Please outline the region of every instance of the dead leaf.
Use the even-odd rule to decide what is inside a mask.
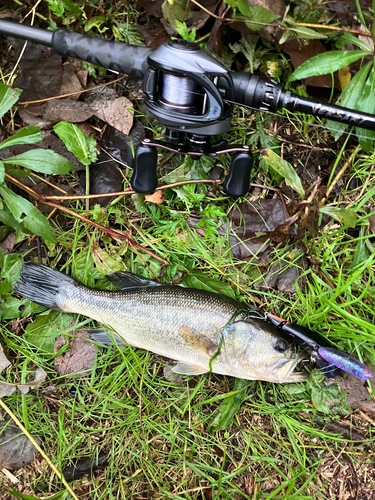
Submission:
[[[101,194],[123,191],[123,177],[116,162],[109,159],[109,157],[105,154],[102,153],[98,155],[98,162],[94,164],[90,165],[90,194]],[[100,197],[90,200],[90,206],[94,206],[98,204],[106,208],[110,202],[114,200],[116,196],[111,197]],[[84,169],[80,173],[80,182],[83,188],[86,186],[86,173]]]
[[[40,45],[28,43],[20,63],[21,70],[15,81],[15,87],[23,89],[21,102],[37,100],[61,95],[61,88],[63,71],[62,66],[62,58],[52,49]],[[17,60],[18,55],[16,52],[14,58]]]
[[[0,343],[0,373],[6,368],[11,365],[11,363],[8,359],[4,352],[3,348]]]
[[[263,282],[260,286],[261,289],[266,289],[273,288],[283,292],[296,293],[295,284],[308,265],[307,262],[302,253],[302,249],[298,246],[294,249],[289,249],[282,258],[272,265]],[[299,280],[298,284],[300,289],[304,289],[306,280],[304,278]],[[298,251],[297,256],[295,253],[296,249]],[[298,254],[301,256],[298,258]]]
[[[55,100],[48,101],[41,106],[38,114],[46,121],[54,124],[60,121],[65,121],[73,123],[76,123],[84,121],[92,117],[96,113],[96,109],[87,105],[86,103],[79,101],[73,101],[69,99],[53,99]]]
[[[369,225],[369,230],[370,234],[375,234],[375,215],[371,215],[368,219]]]
[[[231,215],[232,222],[230,236],[230,241],[232,256],[242,260],[250,260],[255,258],[254,262],[261,263],[266,263],[273,248],[273,241],[279,242],[281,234],[280,229],[287,219],[287,215],[280,199],[266,199],[255,202],[244,202],[235,207]]]
[[[37,453],[37,450],[27,437],[18,427],[8,422],[4,421],[0,423],[0,469],[5,468],[11,470],[19,469],[32,461]],[[40,445],[41,441],[37,436],[33,436],[34,440]]]
[[[94,116],[96,116],[124,134],[128,135],[133,125],[133,115],[128,108],[133,109],[133,105],[131,101],[125,97],[118,97],[117,92],[108,86],[94,89],[84,95],[84,102],[97,110]]]
[[[62,473],[66,481],[69,482],[76,480],[86,474],[92,474],[92,472],[103,466],[107,464],[109,453],[101,453],[98,457],[78,460],[73,466],[69,466],[63,469]]]
[[[133,168],[133,151],[141,144],[145,137],[144,127],[140,121],[135,121],[134,126],[133,126],[129,135],[124,134],[112,127],[108,125],[106,127],[101,140],[101,147],[119,162]]]
[[[345,391],[347,396],[347,400],[352,408],[364,407],[370,410],[375,411],[375,403],[372,397],[370,399],[370,395],[365,386],[363,381],[360,380],[351,375],[349,375],[344,378],[338,378],[337,380],[339,387]]]
[[[54,360],[55,369],[60,376],[68,376],[71,378],[78,378],[90,376],[92,372],[93,365],[96,355],[96,346],[87,340],[90,336],[86,330],[76,330],[74,333],[74,337],[70,338],[68,350]],[[61,335],[56,339],[54,347],[54,353],[58,352],[67,343],[65,335]]]
[[[170,366],[166,365],[163,368],[163,375],[166,380],[171,383],[178,384],[176,385],[181,385],[185,382],[184,381],[181,374],[178,374],[174,372]]]
[[[13,250],[15,245],[16,239],[16,234],[15,232],[11,232],[4,240],[1,244],[0,247],[3,253],[3,255],[11,254]],[[0,364],[0,368],[1,370],[1,366]]]
[[[80,91],[84,90],[85,86],[83,86],[76,72],[76,67],[72,63],[66,62],[63,66],[63,74],[61,88],[61,95],[69,94],[74,93],[74,95],[69,95],[66,99],[70,100],[77,101],[81,93],[75,93]],[[86,74],[87,76],[87,69]]]
[[[47,375],[45,371],[42,368],[38,367],[35,372],[35,377],[33,381],[25,384],[16,384],[0,381],[0,398],[5,396],[9,396],[15,392],[18,388],[23,394],[27,394],[31,388],[40,387],[46,379]]]
[[[100,119],[104,121],[118,130],[125,134],[129,134],[133,124],[133,114],[128,110],[133,108],[133,104],[130,100],[123,96],[118,98],[113,101],[109,101],[106,106],[104,106],[96,111],[96,116]]]
[[[145,197],[145,201],[146,201],[158,204],[162,204],[164,201],[165,199],[164,192],[165,191],[159,190],[151,194],[146,194]]]

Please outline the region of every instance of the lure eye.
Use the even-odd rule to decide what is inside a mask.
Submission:
[[[281,353],[285,352],[288,348],[288,343],[285,341],[281,339],[280,339],[278,340],[277,340],[274,346],[274,347],[276,351]]]

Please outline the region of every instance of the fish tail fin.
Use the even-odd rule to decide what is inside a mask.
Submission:
[[[14,290],[22,296],[45,307],[58,311],[62,311],[57,302],[59,294],[62,292],[66,295],[66,285],[73,285],[76,283],[74,279],[60,272],[43,265],[30,262],[25,262],[21,270],[20,278],[14,286]]]

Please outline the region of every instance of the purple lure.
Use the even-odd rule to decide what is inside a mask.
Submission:
[[[320,347],[318,350],[319,355],[326,361],[346,372],[361,380],[367,380],[373,376],[372,372],[362,363],[358,360],[348,354],[334,348],[326,347]]]

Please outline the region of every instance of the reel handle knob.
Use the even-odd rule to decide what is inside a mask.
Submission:
[[[156,174],[157,166],[157,151],[155,147],[142,144],[137,149],[135,153],[135,159],[131,183],[132,188],[138,193],[147,194],[154,192],[158,185],[157,172]]]
[[[250,177],[254,161],[253,154],[249,151],[238,152],[233,155],[230,171],[223,185],[225,192],[229,195],[235,197],[244,196],[248,192],[250,185]]]

